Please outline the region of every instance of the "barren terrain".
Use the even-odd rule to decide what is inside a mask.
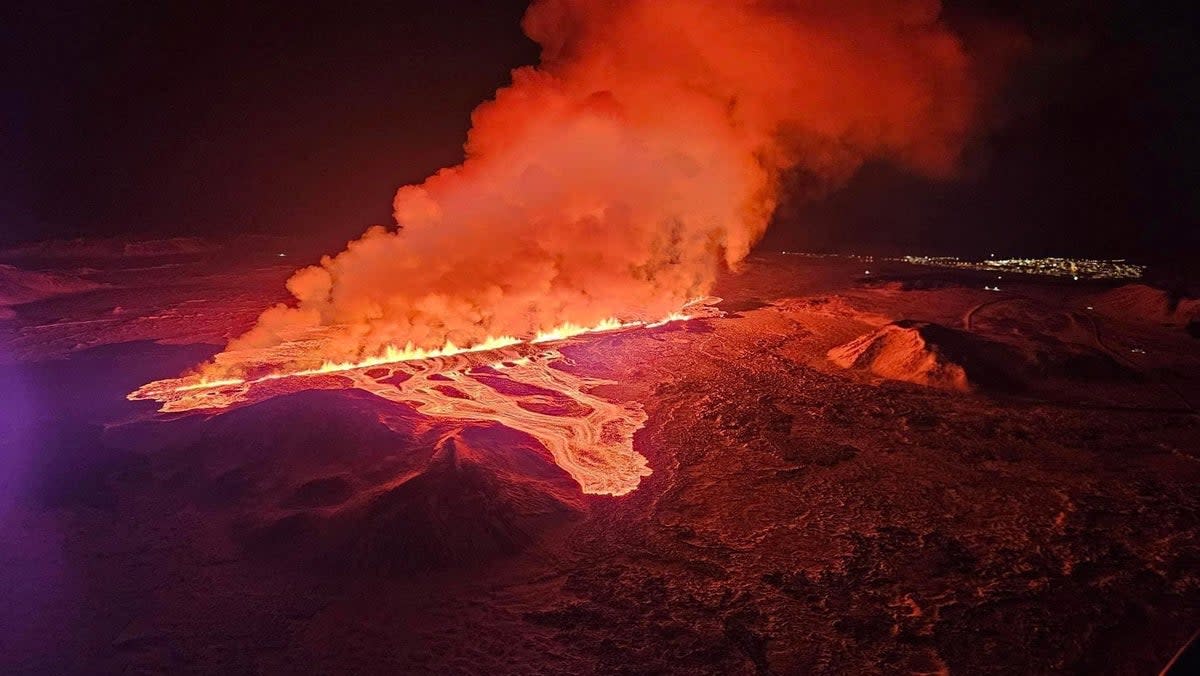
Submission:
[[[892,264],[865,273],[858,262],[761,254],[715,289],[724,315],[644,330],[579,337],[557,346],[562,382],[581,383],[579,400],[531,390],[507,393],[539,415],[580,416],[578,400],[639,410],[646,419],[632,440],[650,473],[621,497],[586,494],[556,454],[527,432],[374,394],[343,379],[208,412],[160,415],[154,402],[125,400],[142,383],[177,375],[218,350],[278,297],[292,264],[273,253],[233,255],[193,249],[86,259],[16,251],[3,261],[12,292],[0,328],[4,481],[0,573],[10,594],[0,613],[0,670],[9,673],[205,672],[654,673],[1146,673],[1158,670],[1200,624],[1200,349],[1186,329],[1195,305],[1173,305],[1152,288],[1019,277],[990,292],[991,275]]]

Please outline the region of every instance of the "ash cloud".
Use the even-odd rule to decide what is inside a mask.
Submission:
[[[536,0],[523,18],[525,32],[542,46],[541,63],[513,71],[511,84],[474,110],[464,162],[397,191],[393,205],[397,227],[374,226],[340,253],[296,273],[287,284],[296,302],[266,310],[253,330],[229,344],[230,355],[306,340],[312,349],[287,357],[301,366],[378,354],[387,344],[437,347],[449,340],[464,346],[499,335],[528,336],[566,321],[589,325],[605,317],[657,318],[709,290],[721,268],[736,268],[765,230],[777,203],[781,175],[798,170],[831,188],[845,181],[869,158],[886,158],[926,175],[948,177],[979,116],[979,69],[957,36],[939,20],[940,4],[929,0],[784,1],[780,0],[655,0],[599,1]],[[210,368],[225,376],[239,367],[221,358]]]

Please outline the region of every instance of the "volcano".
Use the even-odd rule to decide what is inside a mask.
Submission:
[[[218,405],[159,411],[164,402],[125,398],[145,383],[174,376],[221,348],[187,337],[238,334],[290,270],[248,258],[240,269],[180,287],[168,281],[206,253],[160,265],[114,257],[77,288],[15,304],[4,334],[6,498],[2,571],[14,598],[0,613],[5,671],[271,671],[346,670],[689,673],[976,672],[1001,664],[1024,672],[1158,669],[1187,637],[1195,613],[1200,502],[1194,496],[1200,428],[1195,340],[1182,324],[1134,313],[1108,314],[1098,299],[1145,294],[1100,282],[1065,285],[1032,277],[1008,281],[999,296],[963,270],[927,285],[928,270],[904,263],[874,264],[892,283],[864,279],[858,261],[761,254],[718,284],[714,310],[686,321],[581,335],[537,345],[262,381]],[[65,307],[89,324],[56,321]]]
[[[3,22],[15,58],[6,83],[0,223],[0,674],[934,674],[1159,673],[1178,674],[1200,659],[1200,288],[1194,284],[1195,158],[1194,53],[1178,11],[1156,19],[1153,3],[899,0],[536,0],[446,3],[65,3],[24,3]]]

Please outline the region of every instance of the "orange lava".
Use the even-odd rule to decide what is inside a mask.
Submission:
[[[467,349],[449,345],[440,350],[387,349],[383,354],[351,363],[325,362],[320,368],[271,372],[255,378],[207,381],[196,375],[152,382],[127,395],[130,400],[154,400],[161,403],[160,411],[172,413],[226,408],[303,390],[358,388],[395,403],[410,406],[430,417],[466,422],[495,422],[534,437],[549,451],[555,462],[578,482],[584,493],[620,496],[637,489],[641,478],[652,473],[645,458],[633,448],[633,436],[648,418],[638,402],[611,402],[589,393],[592,388],[611,382],[570,373],[554,365],[570,362],[559,350],[547,345],[595,333],[634,329],[648,329],[715,313],[710,306],[720,299],[705,299],[655,322],[607,320],[590,328],[567,324],[524,341],[508,337],[493,339]]]
[[[400,367],[386,367],[382,376],[374,377],[375,371],[357,370],[347,374],[355,386],[385,399],[410,405],[429,416],[476,422],[497,422],[535,438],[550,452],[556,464],[578,482],[584,493],[620,496],[636,489],[642,477],[651,474],[646,458],[633,448],[633,435],[648,419],[640,404],[610,402],[589,393],[589,388],[613,382],[573,375],[551,365],[565,357],[556,350],[549,350],[529,357],[522,357],[488,367],[439,373],[450,381],[430,380],[434,373],[420,371],[398,385],[388,382]]]

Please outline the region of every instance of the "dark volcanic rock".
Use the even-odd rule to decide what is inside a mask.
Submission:
[[[784,259],[755,262],[719,290],[738,314],[579,341],[569,346],[570,372],[618,383],[591,388],[593,396],[641,404],[648,418],[633,440],[653,472],[623,497],[585,495],[532,438],[501,427],[425,415],[360,390],[312,390],[220,412],[155,416],[149,403],[124,400],[131,388],[204,360],[217,346],[158,346],[207,325],[206,337],[230,334],[232,305],[260,311],[241,273],[195,287],[185,271],[135,272],[113,287],[23,306],[7,342],[14,356],[137,334],[146,339],[0,369],[8,416],[0,415],[1,485],[26,489],[27,498],[0,516],[0,574],[7,595],[0,616],[0,673],[295,673],[934,674],[1157,673],[1200,623],[1200,427],[1196,349],[1180,321],[1145,321],[1093,303],[1099,285],[1012,280],[1000,295],[969,284],[919,290],[853,285],[863,264]],[[932,388],[870,382],[828,370],[825,353],[898,317],[895,337],[920,340],[919,356],[959,367],[982,396],[960,396]],[[1024,390],[995,392],[973,360],[993,349]],[[550,390],[510,390],[493,376],[496,391],[538,399],[537,411],[579,416]],[[131,308],[120,316],[70,314],[95,293],[105,306]],[[346,380],[330,376],[309,384],[343,388]],[[1123,299],[1136,310],[1142,290]]]
[[[353,486],[346,476],[339,475],[314,479],[297,487],[290,498],[284,503],[284,507],[324,507],[338,505],[349,499],[353,494]]]
[[[339,515],[332,525],[333,557],[343,557],[351,567],[388,574],[486,562],[498,556],[511,555],[531,545],[541,531],[574,518],[579,510],[578,486],[542,452],[527,444],[503,447],[481,441],[491,429],[483,429],[461,437],[448,437],[439,442],[436,452],[423,470],[374,496],[361,507],[352,508]]]
[[[153,458],[155,470],[178,499],[210,512],[210,518],[228,521],[232,537],[246,553],[283,557],[294,562],[321,561],[336,568],[388,574],[471,564],[518,552],[531,545],[544,530],[574,518],[581,510],[579,487],[534,439],[498,425],[427,424],[414,412],[360,391],[307,391],[227,411],[195,426],[195,415],[152,425],[130,425],[111,436],[129,447],[172,436],[161,428],[175,425],[187,431]]]

